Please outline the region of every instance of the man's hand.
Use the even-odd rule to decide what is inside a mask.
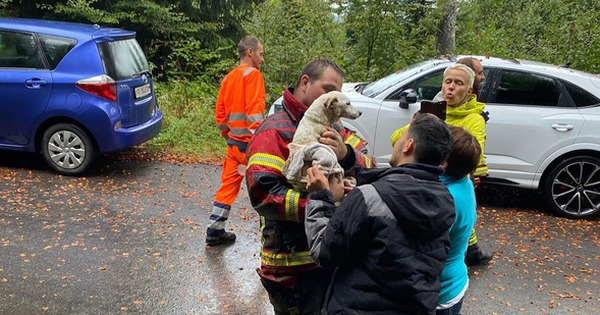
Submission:
[[[328,179],[319,169],[317,164],[307,169],[307,183],[306,187],[309,192],[321,190],[330,190],[332,193],[334,201],[340,201],[343,197],[345,193],[344,184],[342,179],[341,174],[331,175]]]
[[[317,164],[307,169],[307,182],[306,187],[307,191],[311,192],[325,189],[329,190],[329,182],[323,173],[319,169]]]
[[[229,132],[229,130],[225,130],[221,132],[221,136],[226,140],[230,139],[229,138],[228,134]]]
[[[347,156],[348,151],[343,139],[339,132],[334,129],[330,127],[327,127],[327,131],[323,132],[319,138],[319,142],[330,147],[335,153],[338,161],[344,160],[342,159]]]

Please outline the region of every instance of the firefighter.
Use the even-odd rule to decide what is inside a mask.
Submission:
[[[258,130],[248,146],[248,167],[246,171],[246,181],[251,202],[254,208],[261,216],[262,245],[261,250],[261,267],[258,271],[263,285],[269,294],[270,300],[276,314],[318,314],[328,285],[331,278],[330,270],[321,269],[310,255],[304,227],[305,208],[307,201],[307,192],[296,190],[282,174],[283,166],[289,155],[288,145],[292,140],[299,121],[313,101],[321,95],[331,91],[341,91],[344,75],[341,68],[330,59],[315,59],[304,67],[295,88],[289,88],[284,91],[281,109],[268,117]],[[335,154],[340,164],[349,175],[358,167],[376,167],[374,158],[366,156],[366,141],[362,140],[352,131],[338,123],[335,127],[322,133],[319,142],[330,147]]]

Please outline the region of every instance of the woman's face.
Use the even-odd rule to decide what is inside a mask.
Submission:
[[[467,72],[461,69],[451,69],[446,72],[443,83],[442,88],[442,92],[444,100],[446,101],[448,106],[456,107],[461,105],[469,94],[472,93],[472,88],[468,87],[469,80],[469,76]]]

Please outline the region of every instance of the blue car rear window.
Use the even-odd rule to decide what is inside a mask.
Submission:
[[[142,73],[149,70],[148,62],[140,46],[134,38],[124,40],[104,42],[98,44],[98,46],[104,67],[105,73],[115,80],[123,80],[138,76]]]

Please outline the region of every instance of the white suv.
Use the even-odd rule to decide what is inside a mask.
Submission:
[[[556,213],[572,218],[586,218],[600,214],[600,77],[564,67],[522,60],[475,57],[480,59],[487,76],[477,99],[485,104],[489,115],[485,152],[490,174],[483,182],[532,189],[541,188],[549,206]],[[369,143],[368,153],[376,156],[379,166],[387,166],[391,152],[390,136],[397,129],[407,124],[412,116],[420,107],[420,101],[426,99],[431,100],[440,91],[443,73],[446,67],[464,56],[458,56],[448,59],[432,59],[411,66],[371,83],[345,83],[342,90],[362,112],[362,116],[355,120],[344,120],[344,125],[354,130]],[[271,111],[281,105],[279,99]]]

